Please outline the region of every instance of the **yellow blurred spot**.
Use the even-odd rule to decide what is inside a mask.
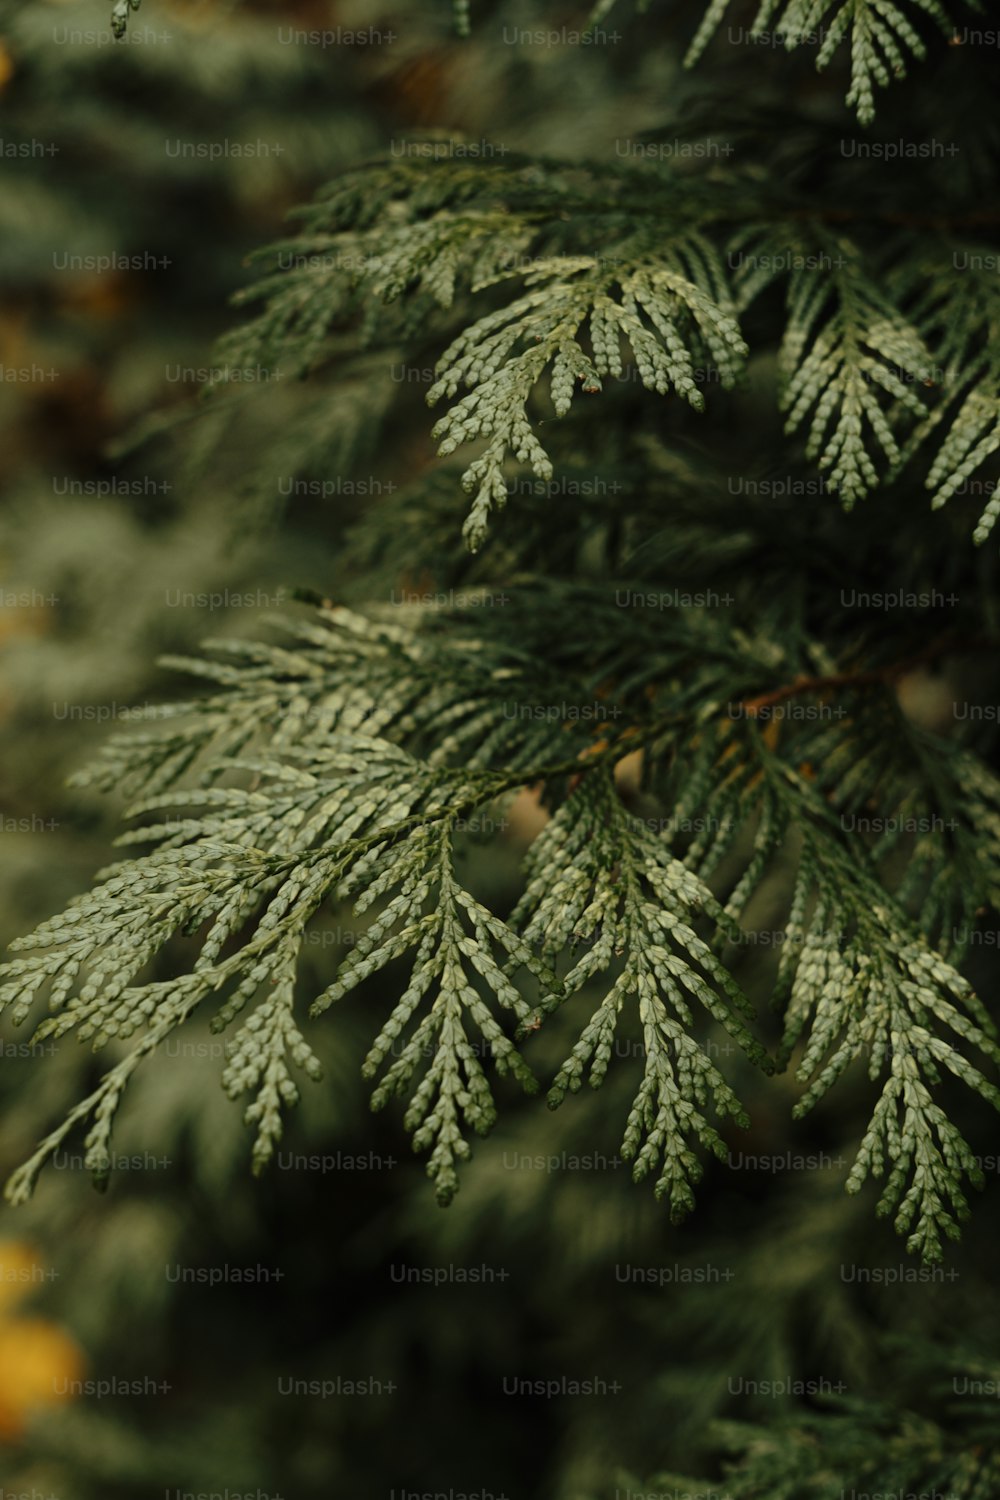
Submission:
[[[62,1403],[73,1398],[72,1383],[80,1380],[83,1368],[82,1355],[73,1340],[57,1326],[39,1319],[19,1319],[0,1327],[0,1439],[16,1438],[22,1433],[28,1413],[39,1408]]]
[[[0,90],[4,87],[13,75],[15,70],[13,60],[3,41],[0,39]]]
[[[74,1383],[81,1379],[84,1366],[83,1354],[73,1339],[60,1326],[43,1319],[11,1316],[12,1310],[22,1298],[48,1278],[31,1248],[15,1240],[0,1242],[0,1441],[18,1439],[30,1412],[72,1399]]]

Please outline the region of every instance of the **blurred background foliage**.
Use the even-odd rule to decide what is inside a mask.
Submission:
[[[891,1393],[899,1379],[885,1336],[973,1328],[987,1343],[995,1332],[996,1174],[940,1281],[860,1284],[843,1267],[900,1268],[902,1245],[871,1217],[874,1190],[848,1200],[835,1160],[858,1136],[869,1100],[866,1081],[792,1128],[793,1083],[763,1081],[733,1051],[727,1070],[755,1123],[731,1148],[753,1155],[813,1154],[823,1169],[735,1172],[709,1164],[695,1218],[676,1230],[614,1156],[635,1070],[624,1057],[599,1094],[576,1096],[555,1116],[508,1088],[500,1127],[477,1151],[454,1206],[440,1212],[394,1112],[370,1118],[359,1071],[380,993],[374,985],[314,1032],[327,1075],[292,1115],[278,1168],[253,1181],[244,1126],[218,1084],[221,1041],[194,1027],[133,1084],[116,1140],[126,1162],[100,1197],[68,1153],[28,1206],[0,1222],[0,1481],[4,1490],[79,1500],[132,1500],[180,1491],[253,1492],[295,1500],[441,1490],[535,1500],[612,1500],[662,1470],[720,1475],[713,1419],[772,1420],[782,1402],[733,1394],[732,1375],[838,1381],[856,1395]],[[408,536],[427,522],[402,489],[432,464],[422,381],[399,373],[433,365],[436,349],[356,358],[346,373],[300,385],[269,378],[192,419],[198,381],[176,372],[207,367],[251,251],[281,234],[284,216],[340,169],[386,153],[402,138],[460,137],[553,156],[607,154],[615,141],[710,109],[705,79],[679,70],[700,6],[615,10],[615,45],[505,46],[502,28],[580,27],[586,6],[513,0],[473,7],[471,39],[457,39],[448,0],[146,0],[123,47],[110,45],[108,0],[6,0],[0,10],[0,365],[30,376],[1,382],[0,643],[0,926],[5,940],[62,906],[108,859],[119,808],[64,783],[129,709],[184,690],[155,660],[211,636],[249,632],[299,586],[350,599],[435,583],[408,568]],[[0,1038],[4,1176],[95,1066],[88,1050],[66,1043],[41,1068],[17,1033]],[[744,91],[747,114],[793,103],[838,118],[843,77],[817,78],[808,59],[720,46],[712,55],[713,88]],[[512,903],[518,857],[544,813],[522,798],[499,841],[468,840],[469,879],[500,909]],[[919,107],[958,109],[946,50],[895,91],[879,126],[889,135]],[[617,1381],[616,1396],[551,1399],[504,1395],[508,1378]],[[282,1381],[342,1377],[395,1383],[383,1396],[288,1399]],[[311,47],[276,42],[281,28],[374,28],[393,43]],[[639,421],[633,438],[588,468],[611,483],[651,460]],[[352,933],[331,922],[302,979],[315,992]],[[489,1268],[485,1283],[405,1284],[399,1268]],[[561,1057],[564,1038],[554,1024],[534,1044],[540,1072]],[[954,1111],[976,1150],[990,1152],[982,1110]],[[762,993],[773,954],[748,954],[740,978]],[[73,1394],[83,1380],[141,1383],[144,1394]],[[369,523],[379,505],[396,506],[399,524],[388,543]],[[450,481],[436,520],[455,533],[462,512]],[[752,385],[725,408],[746,423],[759,417]],[[207,1284],[217,1268],[258,1270],[260,1279]],[[140,269],[95,270],[94,257],[139,257]],[[859,548],[879,544],[871,513],[857,517]],[[570,464],[581,428],[568,421],[562,439]],[[628,1279],[634,1266],[656,1270],[658,1284]],[[786,170],[804,170],[788,133]]]

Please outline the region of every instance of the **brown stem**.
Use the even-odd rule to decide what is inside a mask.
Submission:
[[[987,648],[996,649],[996,640],[986,636],[962,639],[957,633],[949,633],[928,646],[884,667],[854,672],[847,671],[812,677],[801,676],[794,681],[764,694],[742,701],[741,706],[746,714],[753,716],[774,705],[803,694],[840,688],[890,684],[909,671],[938,659],[952,651],[972,651]]]

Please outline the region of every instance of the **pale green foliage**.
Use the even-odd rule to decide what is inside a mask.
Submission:
[[[927,50],[918,25],[926,16],[947,36],[953,27],[946,9],[935,0],[846,0],[761,0],[750,33],[756,37],[769,33],[781,36],[788,51],[805,44],[817,47],[816,67],[825,68],[845,41],[850,47],[851,82],[845,102],[856,109],[859,120],[868,125],[875,117],[875,86],[887,86],[893,78],[905,78],[908,58],[924,59]],[[730,9],[730,0],[709,0],[706,12],[685,58],[686,66],[691,67],[700,59]],[[610,13],[616,0],[601,0],[592,14],[592,23]]]
[[[894,427],[901,428],[906,414],[923,418],[928,410],[913,388],[914,381],[930,387],[932,358],[917,332],[870,277],[850,239],[821,232],[818,225],[812,234],[751,228],[736,237],[739,264],[736,291],[740,307],[748,306],[780,273],[776,268],[788,265],[787,324],[779,355],[779,406],[788,413],[786,432],[808,426],[807,456],[830,475],[827,482],[849,508],[879,483],[879,476],[865,439],[871,434],[890,466],[898,465],[901,454]]]
[[[896,1212],[896,1227],[927,1260],[940,1257],[940,1233],[953,1237],[969,1209],[958,1184],[961,1174],[981,1186],[982,1174],[964,1139],[933,1100],[928,1085],[940,1084],[943,1069],[954,1074],[1000,1109],[1000,1094],[960,1046],[969,1043],[995,1064],[1000,1058],[992,1024],[965,979],[918,939],[896,901],[886,893],[867,860],[846,848],[828,802],[784,760],[775,760],[759,735],[740,736],[750,754],[710,805],[721,828],[701,849],[695,844],[687,857],[704,879],[711,877],[754,812],[757,822],[752,851],[727,903],[727,917],[737,918],[794,828],[801,842],[796,878],[783,934],[773,999],[786,1013],[781,1060],[786,1063],[805,1039],[795,1074],[808,1088],[794,1110],[797,1116],[809,1111],[853,1062],[865,1062],[872,1081],[884,1077],[882,1091],[847,1183],[856,1192],[870,1173],[880,1177],[892,1165],[879,1204],[880,1213]],[[997,785],[993,783],[992,827],[997,828]],[[840,728],[841,744],[858,743]],[[834,776],[832,801],[843,794]],[[824,754],[818,735],[812,753]],[[940,1033],[949,1030],[959,1043]]]
[[[705,401],[694,380],[695,359],[685,335],[690,324],[715,363],[725,387],[734,384],[745,348],[726,294],[723,273],[711,246],[693,237],[639,265],[607,268],[592,257],[540,259],[523,278],[532,291],[469,327],[439,359],[437,381],[428,394],[429,403],[456,394],[462,385],[472,388],[433,429],[442,457],[474,438],[487,437],[487,449],[464,471],[463,486],[476,492],[464,533],[474,551],[484,541],[489,510],[506,502],[505,458],[510,451],[542,479],[552,478],[552,463],[533,431],[527,408],[530,395],[546,368],[551,365],[551,398],[557,417],[569,412],[577,380],[589,394],[602,390],[602,377],[622,377],[622,344],[631,351],[643,386],[664,395],[674,390],[700,411]],[[592,354],[580,342],[581,327],[587,324]]]
[[[637,1181],[655,1170],[657,1197],[666,1197],[675,1222],[693,1206],[691,1183],[701,1176],[700,1162],[684,1141],[690,1134],[724,1161],[728,1148],[703,1114],[708,1104],[744,1125],[750,1122],[723,1076],[688,1031],[693,1019],[689,1001],[696,1000],[736,1039],[755,1063],[767,1063],[765,1051],[749,1032],[744,1017],[752,1011],[737,985],[690,924],[702,912],[724,923],[724,914],[709,890],[646,827],[625,813],[609,777],[600,772],[584,780],[533,844],[526,867],[527,888],[514,918],[526,919],[525,937],[538,942],[552,961],[569,946],[586,945],[553,1000],[574,994],[624,956],[625,962],[554,1081],[549,1096],[550,1107],[581,1087],[586,1069],[592,1086],[599,1087],[606,1073],[621,1009],[631,999],[642,1023],[645,1056],[643,1078],[627,1122],[622,1151]]]
[[[906,381],[929,379],[930,358],[917,337],[891,305],[851,266],[833,270],[828,281],[811,270],[793,273],[788,289],[789,321],[780,357],[784,383],[780,404],[788,412],[787,429],[791,433],[808,420],[807,456],[815,460],[848,507],[877,484],[877,470],[863,442],[869,428],[891,464],[899,458],[899,449],[879,396],[886,392],[908,411],[922,416],[925,408]]]
[[[913,322],[935,346],[945,397],[913,436],[912,451],[950,414],[951,426],[941,441],[925,482],[933,494],[932,505],[938,509],[971,480],[987,459],[1000,450],[1000,293],[997,257],[968,247],[952,251],[950,260],[919,261],[899,274],[903,294],[914,298]],[[994,482],[981,486],[989,495],[974,534],[974,541],[985,542],[1000,515],[1000,486]]]
[[[531,962],[522,945],[457,886],[447,870],[449,829],[464,801],[440,797],[441,777],[421,771],[406,753],[383,741],[347,733],[330,752],[289,754],[287,763],[230,758],[227,769],[252,773],[258,790],[213,787],[146,798],[131,810],[136,814],[206,809],[201,817],[188,815],[142,828],[141,838],[160,845],[154,853],[110,869],[98,889],[40,928],[28,946],[45,949],[43,957],[11,960],[2,999],[14,1002],[13,1020],[23,1020],[39,987],[48,986],[51,1016],[37,1034],[57,1037],[73,1031],[98,1047],[142,1033],[135,1047],[15,1179],[11,1191],[15,1201],[29,1189],[39,1166],[83,1112],[95,1114],[88,1141],[88,1165],[101,1172],[107,1157],[111,1117],[133,1068],[202,1002],[224,990],[212,1029],[223,1030],[253,1001],[257,1002],[234,1040],[222,1080],[231,1097],[254,1093],[245,1119],[257,1127],[254,1167],[265,1165],[281,1132],[281,1110],[298,1098],[289,1063],[317,1079],[320,1067],[294,1019],[296,967],[307,924],[333,890],[344,896],[367,880],[361,910],[396,883],[401,889],[350,956],[329,1002],[417,940],[420,964],[412,987],[372,1053],[378,1057],[440,970],[440,996],[409,1051],[394,1065],[382,1090],[398,1091],[411,1075],[422,1044],[437,1035],[439,1051],[415,1100],[410,1119],[423,1121],[418,1144],[440,1135],[431,1164],[443,1198],[452,1192],[456,1105],[481,1130],[490,1122],[484,1077],[460,1031],[463,1006],[495,1047],[498,1064],[527,1077],[522,1063],[498,1042],[499,1030],[461,974],[462,954],[482,972],[498,977],[487,948],[491,939]],[[167,983],[136,984],[149,958],[176,934],[202,932],[201,950],[189,976]],[[472,920],[478,947],[458,932],[459,907]],[[433,886],[437,891],[436,912],[423,921],[416,914]],[[469,1070],[469,1096],[455,1082],[459,1062]],[[401,913],[411,922],[379,946]],[[510,1006],[513,990],[505,980],[497,993]],[[440,1099],[432,1108],[429,1097],[441,1071]],[[225,957],[222,950],[241,933],[245,941]],[[454,775],[442,784],[459,793]]]
[[[552,983],[554,978],[521,938],[460,886],[453,871],[450,818],[439,827],[419,826],[378,863],[362,862],[345,889],[370,881],[354,908],[359,915],[375,899],[399,888],[341,967],[337,980],[311,1007],[315,1016],[387,963],[413,948],[412,979],[374,1042],[363,1067],[364,1077],[373,1078],[384,1068],[384,1075],[372,1098],[373,1109],[406,1090],[422,1061],[429,1060],[408,1108],[405,1125],[414,1132],[414,1149],[432,1149],[427,1171],[435,1180],[439,1202],[448,1203],[457,1187],[456,1160],[467,1158],[471,1151],[461,1132],[463,1123],[485,1135],[496,1121],[496,1109],[479,1051],[465,1033],[465,1017],[476,1027],[500,1074],[510,1072],[532,1093],[537,1086],[531,1071],[472,982],[475,973],[483,979],[499,1004],[524,1021],[530,1009],[494,955],[495,947],[514,969],[521,967]],[[437,991],[433,1004],[407,1038],[402,1035],[432,987]],[[422,911],[428,899],[433,909]]]
[[[111,17],[111,25],[114,36],[120,40],[125,36],[131,11],[138,11],[142,0],[115,0]]]
[[[19,1200],[71,1128],[89,1117],[88,1161],[99,1175],[106,1169],[113,1115],[133,1069],[199,1006],[213,1005],[213,1028],[228,1029],[245,1009],[222,1079],[233,1098],[247,1092],[256,1166],[267,1162],[296,1091],[293,1069],[317,1077],[318,1065],[298,1016],[297,961],[310,926],[330,902],[350,902],[370,922],[313,1008],[316,1014],[395,960],[410,954],[411,975],[381,1028],[365,1065],[378,1105],[405,1093],[407,1123],[446,1202],[468,1148],[464,1130],[488,1131],[496,1114],[485,1058],[532,1089],[535,1081],[503,1015],[526,1039],[553,1009],[581,1006],[601,979],[577,1043],[552,1082],[550,1103],[605,1074],[621,1009],[634,1004],[643,1033],[643,1073],[625,1129],[623,1153],[681,1215],[700,1171],[689,1137],[721,1157],[725,1148],[706,1111],[746,1119],[733,1091],[694,1035],[693,1001],[737,1040],[750,1059],[770,1069],[725,952],[741,941],[737,921],[774,862],[799,848],[774,997],[786,1014],[784,1058],[806,1040],[797,1068],[807,1110],[856,1059],[882,1087],[849,1183],[891,1167],[880,1205],[928,1260],[966,1211],[960,1179],[980,1180],[974,1158],[932,1092],[947,1071],[995,1105],[1000,1099],[965,1049],[1000,1059],[984,1009],[951,965],[932,951],[880,877],[862,835],[847,833],[834,808],[850,805],[850,782],[834,754],[830,719],[784,730],[779,756],[748,711],[723,711],[772,676],[781,650],[700,616],[619,609],[601,590],[523,589],[503,607],[455,613],[407,607],[379,621],[336,608],[294,622],[290,646],[219,642],[220,659],[188,664],[223,689],[164,714],[147,732],[117,736],[87,779],[140,794],[132,813],[157,820],[124,837],[157,845],[153,852],[111,867],[99,886],[17,945],[0,997],[18,1023],[45,993],[51,1014],[36,1033],[131,1047],[13,1179],[9,1192]],[[468,813],[542,781],[559,808],[528,854],[523,900],[505,923],[457,879],[451,850]],[[938,756],[934,784],[947,788],[964,837],[974,816],[998,833],[998,786],[969,756],[918,742],[913,756]],[[885,737],[877,704],[856,695],[854,745],[883,746],[871,781],[893,806],[909,745]],[[642,747],[649,793],[666,816],[646,821],[625,811],[607,768]],[[172,980],[143,977],[152,958],[187,934],[198,955]],[[918,865],[938,899],[918,909],[933,931],[941,921],[946,841]],[[796,770],[807,755],[831,766],[825,796]],[[622,678],[623,647],[647,635],[644,669]],[[569,608],[591,621],[592,642],[552,626]],[[673,851],[681,815],[704,828],[683,854]],[[583,943],[585,951],[556,979],[560,954]],[[712,894],[724,862],[728,897]],[[971,880],[969,898],[998,893]]]
[[[847,507],[898,475],[961,392],[962,404],[926,478],[939,506],[995,452],[999,442],[995,318],[983,329],[979,278],[960,289],[939,258],[928,284],[926,248],[912,237],[887,252],[879,228],[871,237],[829,231],[822,201],[750,203],[739,168],[715,163],[710,182],[655,160],[642,168],[537,164],[408,160],[343,178],[305,212],[305,232],[275,248],[286,265],[240,296],[265,303],[252,322],[225,339],[219,355],[228,364],[278,363],[293,376],[320,368],[356,340],[392,346],[422,325],[460,328],[440,357],[428,400],[452,402],[433,430],[444,457],[477,442],[479,453],[463,460],[462,485],[474,497],[463,534],[473,551],[483,545],[490,515],[505,504],[512,468],[521,464],[544,482],[554,478],[551,412],[565,420],[581,388],[596,412],[617,381],[633,381],[659,396],[679,395],[698,414],[707,404],[697,376],[712,378],[711,401],[739,381],[748,352],[737,318],[776,282],[785,285],[786,312],[779,340],[776,403],[787,415],[787,431],[806,434],[806,451]],[[994,509],[989,505],[975,537],[984,540]],[[484,301],[489,309],[476,317],[470,303]]]

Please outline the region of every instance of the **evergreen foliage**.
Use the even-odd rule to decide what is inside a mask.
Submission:
[[[704,1107],[747,1121],[733,1093],[689,1033],[693,997],[760,1063],[766,1051],[746,1027],[747,1000],[691,922],[704,916],[719,937],[740,940],[735,925],[779,851],[793,838],[800,844],[773,1000],[785,1010],[784,1062],[805,1039],[797,1075],[809,1085],[796,1110],[805,1111],[860,1057],[882,1088],[847,1187],[890,1169],[880,1206],[930,1259],[967,1210],[960,1177],[983,1180],[972,1153],[930,1091],[949,1072],[997,1104],[1000,1098],[973,1058],[998,1059],[989,1016],[964,979],[927,941],[971,902],[997,899],[995,877],[952,863],[944,824],[959,847],[1000,831],[1000,787],[975,757],[908,728],[881,691],[859,688],[848,720],[808,718],[774,747],[757,723],[768,706],[753,696],[783,657],[776,641],[749,642],[682,612],[663,620],[590,591],[534,583],[493,608],[432,612],[424,630],[328,608],[294,626],[290,646],[220,641],[220,657],[190,664],[223,691],[157,712],[163,723],[115,738],[85,783],[128,790],[132,815],[156,818],[123,839],[157,844],[153,853],[109,867],[100,886],[14,946],[40,950],[7,963],[2,998],[20,1024],[44,990],[50,1012],[35,1040],[76,1030],[82,1040],[139,1039],[10,1184],[16,1202],[79,1119],[92,1117],[87,1162],[102,1175],[115,1108],[134,1068],[209,997],[223,997],[212,1026],[221,1031],[256,999],[223,1077],[233,1098],[250,1089],[255,1165],[266,1163],[280,1134],[280,1109],[297,1098],[291,1065],[316,1078],[319,1066],[295,1019],[296,960],[309,923],[326,900],[352,901],[356,914],[385,903],[314,1008],[317,1013],[392,960],[413,952],[412,976],[365,1063],[374,1077],[410,1021],[417,1021],[373,1096],[376,1106],[415,1083],[406,1119],[446,1202],[467,1149],[460,1123],[485,1132],[496,1118],[491,1092],[465,1023],[474,1024],[498,1069],[534,1085],[525,1060],[469,977],[473,969],[522,1026],[531,1012],[509,977],[522,966],[542,982],[536,1021],[622,957],[626,960],[553,1083],[549,1103],[604,1076],[621,1003],[634,994],[645,1037],[644,1079],[630,1112],[622,1150],[641,1178],[663,1158],[657,1184],[675,1214],[691,1204],[690,1180],[700,1174],[685,1135],[726,1156]],[[462,821],[512,791],[544,782],[562,804],[528,855],[524,898],[505,924],[456,882],[451,842]],[[904,894],[921,898],[910,918],[877,871],[899,847],[902,805],[946,808],[921,822],[942,832],[903,873]],[[643,752],[643,776],[658,817],[639,820],[624,811],[607,770],[626,753]],[[856,804],[862,769],[867,806],[884,787],[887,835],[871,849],[833,811]],[[188,976],[135,983],[155,953],[184,932],[202,939]],[[583,641],[556,637],[556,623],[580,612],[600,642],[580,676]],[[749,828],[724,907],[706,885]],[[705,829],[679,859],[670,852],[671,818]],[[933,768],[935,797],[913,803],[914,763]],[[617,684],[636,642],[636,614],[643,621],[642,670]],[[574,942],[590,950],[558,981],[552,967]],[[824,679],[800,678],[791,691],[823,691]],[[194,768],[198,787],[177,785]]]
[[[182,493],[126,524],[123,507],[90,508],[90,547],[52,561],[73,506],[44,504],[32,545],[4,520],[0,542],[32,576],[80,565],[83,624],[15,654],[12,674],[36,720],[55,683],[75,678],[146,701],[71,781],[83,809],[121,800],[128,827],[90,890],[76,868],[44,891],[45,916],[0,967],[0,1010],[41,1051],[13,1111],[7,1200],[59,1239],[84,1211],[105,1264],[117,1266],[111,1226],[46,1171],[79,1138],[94,1183],[107,1187],[123,1149],[173,1152],[195,1209],[220,1201],[246,1227],[262,1203],[315,1255],[314,1209],[278,1169],[283,1145],[410,1141],[449,1215],[431,1214],[428,1193],[348,1242],[359,1265],[375,1241],[471,1262],[503,1224],[526,1326],[542,1322],[569,1272],[593,1283],[557,1347],[635,1349],[628,1415],[568,1418],[548,1471],[555,1500],[609,1500],[610,1484],[744,1500],[926,1491],[977,1500],[997,1484],[995,1402],[951,1401],[962,1379],[997,1383],[987,1338],[954,1341],[989,1294],[989,1195],[969,1229],[969,1187],[986,1188],[998,1089],[994,943],[1000,900],[996,544],[1000,395],[997,216],[985,202],[998,135],[974,61],[965,98],[932,102],[955,14],[914,0],[765,4],[753,26],[798,48],[820,32],[820,78],[785,99],[685,93],[673,113],[646,97],[622,137],[600,99],[583,149],[550,146],[420,127],[319,190],[281,241],[257,252],[199,398],[156,411],[154,379],[117,424],[115,462],[164,464]],[[163,70],[172,101],[189,67],[203,106],[260,70],[279,113],[303,87],[319,124],[300,134],[293,173],[304,185],[375,149],[370,127],[309,61],[268,61],[264,25],[238,11],[218,54],[189,34]],[[198,1422],[132,1450],[116,1418],[73,1416],[33,1442],[81,1468],[92,1493],[146,1476],[281,1488],[263,1437],[240,1421],[261,1399],[240,1373],[217,1416],[243,1453],[239,1470],[197,1456],[214,1435]],[[256,628],[228,618],[198,650],[191,618],[163,623],[145,597],[111,651],[102,553],[125,552],[157,598],[181,572],[204,588],[266,576],[287,603]],[[843,1287],[845,1267],[899,1253],[870,1223],[872,1210],[904,1238],[913,1275],[968,1277],[945,1310]],[[741,1357],[775,1379],[821,1356],[851,1394],[734,1406],[725,1380]],[[842,1150],[841,1171],[739,1196],[733,1157],[745,1148]],[[123,1293],[168,1319],[173,1294],[142,1280],[143,1246],[192,1235],[144,1188]],[[458,6],[432,65],[502,67],[477,38],[507,10]],[[503,1175],[496,1159],[539,1151],[626,1162],[619,1177]],[[603,1296],[624,1255],[673,1263],[682,1286]],[[589,20],[643,38],[691,19],[600,3]],[[687,56],[709,78],[727,8],[711,4]],[[250,181],[228,165],[217,180],[193,170],[197,218],[216,189],[240,203]],[[26,6],[17,34],[26,67],[43,70],[44,33]],[[401,1312],[398,1345],[428,1346],[441,1318]],[[474,1354],[511,1363],[501,1311]],[[281,370],[281,385],[237,389],[231,371]],[[41,195],[58,219],[73,192],[54,175]],[[276,219],[267,172],[250,218]],[[319,1483],[299,1453],[286,1461],[307,1494]],[[136,0],[120,0],[112,25],[123,36]],[[356,1483],[343,1452],[322,1473]],[[302,1281],[320,1301],[324,1279],[303,1261]],[[349,1348],[336,1330],[321,1347],[330,1362]],[[730,1263],[736,1285],[708,1285]]]
[[[749,1500],[765,1494],[792,1500],[811,1495],[833,1500],[852,1488],[882,1494],[945,1494],[960,1500],[991,1494],[1000,1476],[995,1413],[996,1367],[993,1361],[966,1349],[929,1353],[924,1344],[906,1339],[899,1348],[884,1351],[898,1385],[891,1396],[880,1401],[829,1397],[819,1403],[820,1409],[767,1429],[736,1423],[720,1424],[719,1438],[725,1450],[740,1455],[726,1476],[726,1500]],[[660,1475],[657,1486],[695,1489],[695,1483]]]
[[[266,309],[222,345],[231,364],[284,360],[299,375],[325,361],[332,326],[361,308],[366,338],[404,337],[465,289],[477,293],[520,278],[526,292],[470,323],[440,357],[428,402],[462,395],[433,428],[442,457],[481,437],[488,442],[461,477],[474,500],[464,533],[473,547],[481,545],[490,511],[506,501],[505,458],[513,456],[544,481],[553,478],[551,459],[527,416],[527,402],[547,372],[554,414],[565,417],[578,387],[593,396],[628,367],[649,391],[680,394],[699,412],[706,404],[694,371],[708,369],[725,390],[738,382],[748,350],[737,321],[775,281],[784,282],[786,310],[778,344],[778,399],[790,433],[808,427],[807,453],[848,507],[880,484],[879,466],[898,476],[903,456],[926,469],[924,481],[939,506],[996,451],[994,336],[995,276],[988,267],[965,280],[954,274],[955,249],[945,259],[933,219],[886,250],[884,224],[875,212],[854,236],[831,232],[822,189],[791,194],[749,186],[743,167],[717,164],[702,181],[657,162],[641,169],[592,165],[442,162],[419,158],[347,176],[306,213],[304,234],[275,248],[293,267],[259,282],[240,299],[263,299]],[[988,536],[995,512],[992,500],[979,519],[976,540]],[[920,447],[933,433],[938,447],[928,458]]]

